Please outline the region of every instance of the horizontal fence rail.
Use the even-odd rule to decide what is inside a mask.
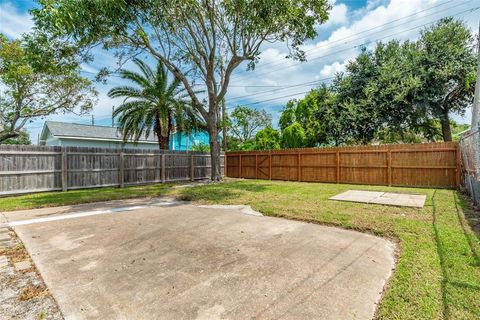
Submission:
[[[64,191],[76,189],[134,185],[205,179],[210,177],[211,171],[211,160],[209,154],[197,152],[174,151],[143,149],[119,149],[71,147],[21,146],[9,145],[1,145],[0,150],[0,196],[45,191]],[[222,175],[224,170],[223,154],[221,160]]]
[[[241,178],[338,183],[401,186],[454,188],[460,184],[460,166],[458,146],[457,142],[446,142],[443,143],[405,144],[325,148],[315,148],[265,151],[227,152],[226,176]]]

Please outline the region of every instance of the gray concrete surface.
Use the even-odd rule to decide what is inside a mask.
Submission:
[[[425,205],[426,195],[412,194],[397,193],[383,192],[369,191],[355,190],[349,190],[329,198],[331,200],[366,203],[377,204],[390,205],[395,206],[416,207],[421,208]]]
[[[394,266],[394,245],[387,240],[361,233],[283,219],[243,214],[240,209],[204,207],[181,204],[167,207],[153,207],[136,210],[15,226],[15,230],[22,240],[67,319],[315,319],[370,319],[381,296],[381,292]],[[24,219],[36,214],[32,212],[16,216]]]

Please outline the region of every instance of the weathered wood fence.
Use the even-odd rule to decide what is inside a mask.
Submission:
[[[460,182],[460,165],[458,145],[454,142],[442,143],[404,144],[348,147],[295,149],[276,151],[227,152],[227,177],[243,178],[340,183],[382,185],[426,187],[439,187],[450,188],[457,187]]]
[[[118,149],[71,147],[19,146],[1,145],[0,150],[0,195],[5,195],[46,191],[64,191],[74,189],[114,186],[121,187],[131,185],[168,182],[173,181],[205,179],[211,175],[210,154],[194,152],[156,150],[142,149]]]

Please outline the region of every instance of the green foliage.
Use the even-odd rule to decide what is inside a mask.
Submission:
[[[269,126],[262,130],[257,133],[255,137],[255,149],[258,150],[276,150],[280,149],[280,135],[278,131]]]
[[[261,130],[268,126],[271,126],[271,115],[264,110],[259,110],[252,108],[244,106],[237,106],[230,115],[230,122],[228,126],[230,132],[232,136],[236,138],[243,143],[254,138],[256,133]]]
[[[138,59],[133,60],[141,73],[122,69],[120,73],[121,78],[134,83],[137,87],[125,86],[117,87],[110,90],[108,94],[111,98],[121,97],[125,98],[123,102],[114,112],[114,116],[119,116],[119,122],[125,141],[131,138],[136,141],[143,137],[148,137],[153,130],[156,134],[160,149],[168,150],[170,137],[175,124],[179,132],[185,131],[189,133],[200,126],[201,122],[200,117],[197,112],[185,98],[188,97],[179,80],[175,79],[169,83],[167,70],[162,63],[158,64],[155,71],[151,69],[149,65]]]
[[[191,149],[192,151],[205,152],[209,152],[210,150],[210,146],[208,144],[201,142],[197,144],[193,144]]]
[[[60,39],[77,48],[77,53],[82,56],[91,48],[100,44],[105,48],[114,50],[122,60],[140,53],[145,52],[163,63],[175,77],[181,81],[186,89],[194,106],[205,120],[210,136],[217,136],[221,102],[227,93],[232,72],[244,62],[250,68],[254,68],[259,59],[260,49],[265,42],[271,43],[282,42],[288,46],[293,59],[304,59],[304,53],[299,47],[307,40],[317,36],[318,24],[326,22],[331,6],[327,0],[222,0],[208,1],[192,0],[186,1],[170,0],[122,1],[110,0],[39,0],[40,8],[32,10],[36,27],[54,39]],[[212,180],[218,180],[220,174],[219,159],[220,147],[217,140],[212,145]],[[198,83],[198,79],[203,80],[209,97],[203,104],[203,97],[198,96],[193,89]]]
[[[282,131],[297,121],[302,126],[305,133],[307,146],[357,144],[376,142],[382,143],[435,141],[441,138],[446,141],[451,140],[450,114],[463,114],[467,106],[472,102],[474,89],[472,83],[476,68],[475,54],[472,48],[473,38],[468,28],[460,22],[450,18],[442,20],[432,27],[423,31],[420,39],[415,42],[401,42],[394,40],[387,43],[378,43],[374,51],[364,49],[356,59],[349,62],[344,73],[337,74],[331,86],[323,86],[308,93],[303,99],[290,101],[286,106],[280,118],[280,127]]]
[[[450,124],[452,132],[452,138],[454,141],[458,141],[461,137],[461,135],[465,133],[470,129],[470,125],[468,124],[460,124],[452,120],[450,120]]]
[[[428,115],[441,121],[443,138],[446,142],[452,139],[449,115],[453,113],[463,115],[467,107],[473,102],[474,86],[471,82],[474,82],[476,71],[476,55],[473,48],[474,41],[470,29],[460,21],[456,21],[451,18],[445,18],[430,28],[423,31],[419,43],[420,49],[417,67],[420,72],[420,78],[423,84],[421,94],[416,97],[416,103],[428,106]]]
[[[9,41],[4,35],[0,34],[0,142],[19,136],[25,125],[35,119],[58,113],[65,113],[72,112],[85,113],[89,111],[95,103],[97,94],[89,80],[79,75],[80,65],[70,56],[66,56],[68,50],[63,51],[61,56],[57,51],[62,49],[62,44],[50,49],[45,47],[41,37],[37,41],[33,34],[19,40]]]
[[[344,115],[340,116],[339,109],[335,104],[336,100],[336,95],[329,87],[323,85],[319,88],[311,91],[302,99],[289,101],[282,112],[279,123],[283,134],[285,129],[295,123],[300,124],[303,129],[306,138],[304,146],[311,147],[334,144],[338,144],[340,139],[344,136],[340,130],[342,121],[349,119]]]
[[[30,137],[27,131],[20,131],[19,135],[18,136],[14,138],[10,138],[5,140],[0,143],[3,144],[8,144],[13,145],[11,144],[18,145],[30,145],[33,143],[30,141]]]
[[[281,146],[283,149],[296,148],[301,148],[306,146],[307,139],[304,130],[301,125],[297,121],[283,130],[281,136]]]

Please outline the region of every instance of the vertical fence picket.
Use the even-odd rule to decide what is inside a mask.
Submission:
[[[68,190],[68,155],[66,150],[62,148],[62,153],[61,151],[62,159],[62,170],[61,176],[62,178],[62,191],[64,191],[64,192]]]
[[[453,188],[460,184],[457,154],[458,143],[452,142],[444,143],[404,144],[348,147],[299,149],[271,151],[267,152],[261,151],[227,152],[227,158],[238,159],[238,162],[230,161],[231,175],[246,178],[267,178],[266,174],[258,177],[258,157],[268,157],[268,179],[346,183],[361,184]],[[255,169],[255,173],[251,170]]]

